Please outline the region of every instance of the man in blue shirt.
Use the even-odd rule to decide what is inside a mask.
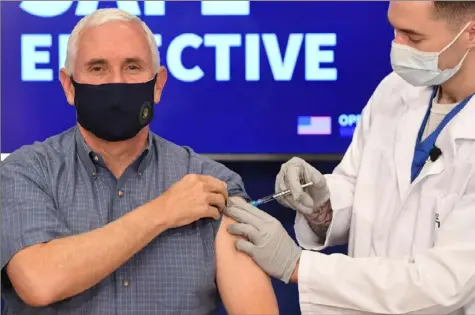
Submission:
[[[61,70],[60,79],[68,102],[76,108],[78,125],[41,143],[25,146],[10,155],[0,167],[2,198],[2,249],[1,256],[3,297],[6,301],[6,314],[190,314],[197,315],[214,313],[219,291],[228,313],[276,314],[278,310],[270,279],[251,259],[235,250],[233,237],[225,231],[231,219],[220,217],[227,199],[240,198],[248,199],[240,177],[220,164],[194,153],[191,149],[175,145],[150,132],[149,124],[153,118],[153,104],[158,103],[167,77],[166,70],[161,67],[153,35],[148,27],[136,17],[117,9],[102,9],[82,19],[74,29],[69,40],[65,69]]]

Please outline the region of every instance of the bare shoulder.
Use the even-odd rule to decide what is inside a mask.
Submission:
[[[216,236],[215,245],[216,248],[221,247],[225,247],[225,251],[229,253],[236,251],[235,248],[235,241],[241,238],[243,238],[230,234],[227,230],[229,226],[236,223],[236,221],[229,217],[223,214],[219,228]]]

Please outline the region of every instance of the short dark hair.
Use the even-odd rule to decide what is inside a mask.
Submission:
[[[475,19],[475,1],[433,1],[434,5],[435,13],[436,18],[440,18],[445,19],[450,23],[448,24],[458,25],[466,23],[471,19]]]

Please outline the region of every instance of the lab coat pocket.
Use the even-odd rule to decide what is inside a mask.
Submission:
[[[436,235],[438,230],[443,226],[445,220],[450,214],[454,208],[456,203],[460,200],[460,195],[453,193],[446,195],[439,195],[436,201],[434,217],[434,230]]]
[[[437,234],[443,225],[445,220],[453,209],[455,204],[459,198],[457,194],[452,194],[446,195],[440,192],[438,195],[432,194],[432,198],[427,197],[420,204],[420,206],[417,212],[417,222],[415,227],[413,245],[413,254],[423,251],[433,247],[437,241]],[[431,195],[430,191],[426,191],[427,195]]]
[[[450,214],[456,203],[461,198],[456,194],[447,194],[439,193],[435,198],[427,199],[424,204],[424,208],[419,209],[418,214],[418,219],[413,248],[415,252],[423,251],[434,246],[437,242],[437,236],[439,231],[443,226],[445,221]]]

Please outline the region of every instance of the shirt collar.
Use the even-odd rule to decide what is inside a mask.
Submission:
[[[153,141],[153,134],[150,130],[148,136],[148,144],[147,146],[139,156],[137,160],[136,161],[138,162],[136,170],[137,170],[139,176],[141,176],[147,167],[150,163],[153,154],[152,150],[154,142]]]
[[[86,166],[89,172],[92,177],[96,177],[97,172],[96,163],[99,164],[101,163],[102,159],[100,155],[89,148],[79,130],[76,126],[75,137],[76,145],[78,152],[80,158]],[[149,132],[148,139],[148,144],[147,146],[132,164],[133,169],[141,176],[146,168],[150,163],[152,155],[150,151],[152,151],[153,141],[153,136],[152,132]]]

